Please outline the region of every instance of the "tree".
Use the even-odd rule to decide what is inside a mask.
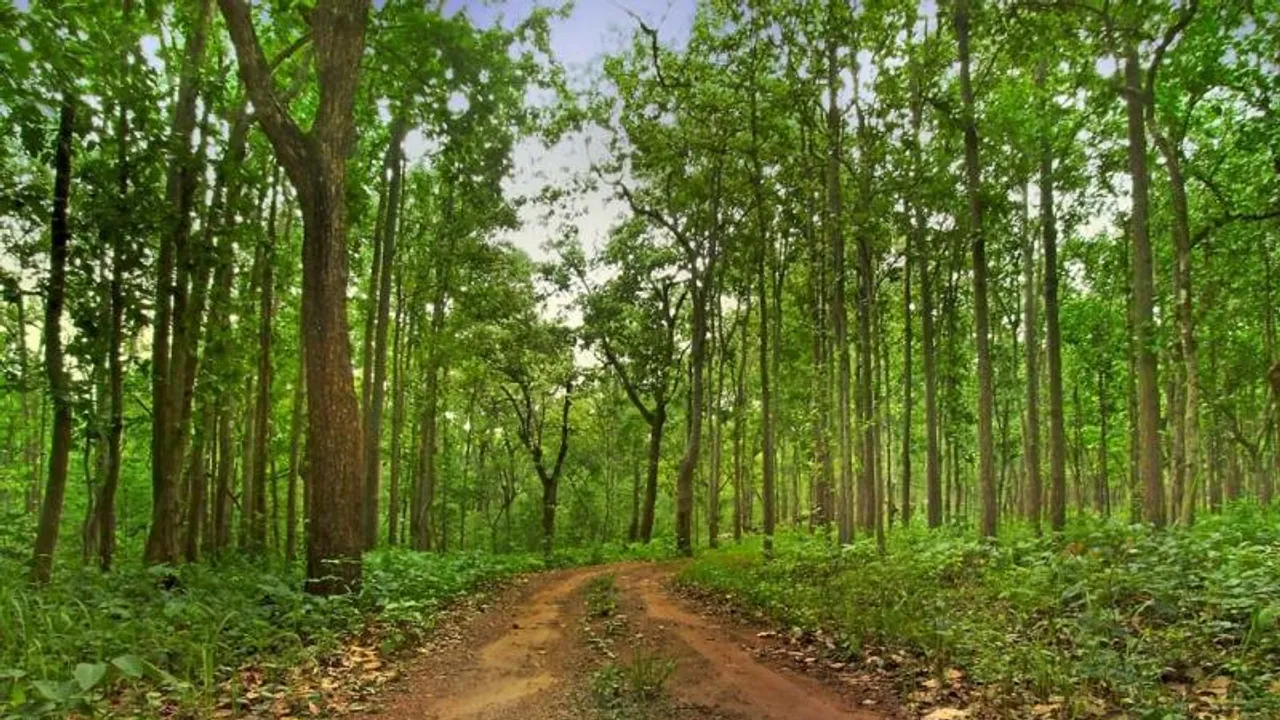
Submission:
[[[238,57],[240,74],[257,111],[259,121],[297,193],[303,217],[303,305],[308,401],[307,463],[310,500],[307,545],[308,589],[320,595],[346,592],[358,586],[361,577],[362,521],[362,491],[360,421],[352,376],[346,310],[346,163],[354,137],[353,112],[361,58],[364,47],[368,0],[321,0],[310,12],[320,94],[318,110],[310,130],[304,132],[291,115],[275,85],[255,31],[248,6],[241,0],[218,0]]]

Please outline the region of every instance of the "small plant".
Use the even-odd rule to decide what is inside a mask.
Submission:
[[[613,616],[617,612],[618,594],[615,576],[611,573],[594,576],[588,581],[586,589],[586,602],[588,611],[591,616],[599,618],[605,618]]]
[[[629,664],[624,667],[625,678],[629,690],[635,698],[647,702],[654,700],[661,694],[664,685],[676,669],[676,662],[669,658],[665,658],[642,648],[636,651]]]
[[[591,682],[592,691],[598,706],[607,717],[620,720],[636,718],[665,717],[661,700],[663,687],[676,668],[676,661],[664,658],[644,649],[639,649],[629,663],[610,662],[592,675]]]

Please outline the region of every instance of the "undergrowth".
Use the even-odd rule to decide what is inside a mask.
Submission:
[[[889,653],[912,657],[915,668],[941,674],[958,667],[1004,709],[1048,701],[1066,717],[1095,716],[1101,707],[1143,719],[1203,716],[1280,717],[1280,513],[1244,506],[1218,516],[1203,516],[1194,527],[1160,530],[1083,517],[1058,535],[1038,538],[1020,526],[1006,531],[998,541],[980,541],[970,530],[917,528],[892,533],[884,556],[867,540],[843,548],[809,535],[780,537],[775,561],[765,563],[755,543],[704,555],[682,572],[680,582],[731,598],[796,628],[834,633],[850,658]]]
[[[147,568],[129,560],[107,575],[64,558],[52,583],[39,589],[28,585],[21,553],[0,554],[0,717],[64,717],[73,712],[187,716],[207,714],[217,704],[224,707],[249,667],[255,683],[284,682],[291,670],[302,665],[323,666],[348,643],[358,642],[387,654],[418,640],[431,628],[438,612],[450,603],[518,573],[666,554],[665,547],[635,548],[604,546],[555,552],[550,558],[535,554],[496,555],[474,552],[440,555],[383,549],[367,555],[363,589],[353,596],[320,598],[303,593],[301,568],[229,558],[222,562]],[[247,701],[238,697],[231,706],[243,710]]]

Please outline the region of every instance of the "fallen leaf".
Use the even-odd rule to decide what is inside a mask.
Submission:
[[[938,708],[927,715],[921,720],[963,720],[970,717],[969,711],[956,708]]]

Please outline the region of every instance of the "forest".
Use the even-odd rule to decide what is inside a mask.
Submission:
[[[809,718],[1277,718],[1280,707],[1280,3],[1273,0],[441,0],[12,0],[0,11],[0,717]]]

